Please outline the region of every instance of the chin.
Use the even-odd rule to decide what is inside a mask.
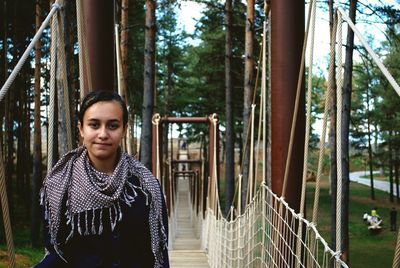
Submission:
[[[115,150],[102,150],[94,149],[96,150],[91,150],[90,153],[92,156],[102,160],[105,160],[109,158],[113,158],[115,156],[117,151]]]

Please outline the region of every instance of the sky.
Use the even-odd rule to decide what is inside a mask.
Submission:
[[[321,4],[317,0],[316,22],[313,61],[313,73],[321,72],[327,76],[329,57],[329,17],[326,11],[321,8]],[[181,10],[178,14],[178,23],[180,23],[180,27],[190,33],[194,32],[196,21],[202,16],[201,12],[203,8],[203,5],[194,2],[182,2]],[[369,34],[374,37],[374,41],[372,45],[373,50],[380,46],[381,41],[385,39],[383,32],[385,27],[383,23],[377,23],[371,24],[359,20],[356,24],[357,27],[362,34],[364,38]],[[396,8],[400,8],[400,0],[361,0],[360,3],[367,5],[372,5],[379,4],[392,5]],[[318,135],[322,126],[322,120],[317,120],[316,125],[312,126],[317,130]],[[345,25],[343,29],[343,43],[345,43],[347,25]],[[306,65],[309,65],[309,48],[307,51]],[[355,44],[360,45],[361,44],[357,37],[355,37]],[[357,61],[358,57],[356,50],[354,53],[354,60]],[[308,10],[308,5],[305,6],[305,13],[307,16]],[[346,8],[343,9],[347,12]]]
[[[321,3],[317,2],[316,21],[316,26],[314,50],[314,64],[324,69],[328,62],[329,46],[329,25],[327,13],[321,7]],[[180,23],[180,27],[190,33],[194,32],[196,20],[200,18],[203,5],[195,2],[187,1],[182,2],[181,10],[178,14],[178,23]],[[357,24],[363,34],[368,33],[372,34],[374,37],[374,42],[373,46],[376,48],[384,38],[383,32],[384,26],[383,24],[375,24],[369,25],[360,21]],[[378,4],[381,2],[388,5],[392,5],[400,9],[400,0],[362,0],[361,3],[369,5],[370,4]],[[308,4],[305,8],[305,13],[308,14]],[[357,45],[360,44],[356,37],[355,41]],[[343,36],[345,36],[345,30],[344,28]]]

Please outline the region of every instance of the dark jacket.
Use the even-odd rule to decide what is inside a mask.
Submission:
[[[40,268],[45,267],[72,267],[76,268],[80,267],[84,268],[99,267],[105,268],[114,267],[145,268],[154,267],[154,256],[151,250],[151,240],[149,226],[149,207],[146,203],[146,197],[142,192],[138,191],[138,195],[130,207],[121,201],[122,215],[122,220],[118,222],[113,232],[108,221],[105,216],[104,226],[108,226],[101,235],[84,235],[75,234],[62,248],[65,258],[68,263],[65,263],[55,251],[53,246],[50,242],[50,238],[47,231],[47,235],[46,247],[49,253],[36,267]],[[165,202],[163,202],[163,223],[168,235],[168,217]],[[163,250],[164,267],[169,268],[168,252],[167,248]],[[136,185],[140,185],[138,179],[134,177],[128,179]],[[64,231],[61,232],[67,233],[64,224]]]

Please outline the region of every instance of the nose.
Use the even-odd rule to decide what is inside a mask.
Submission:
[[[99,137],[101,139],[107,139],[108,137],[108,132],[106,127],[104,126],[102,126],[99,130],[98,138]]]

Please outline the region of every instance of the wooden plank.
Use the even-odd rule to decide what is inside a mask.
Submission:
[[[169,252],[170,264],[170,268],[182,268],[186,267],[195,268],[209,268],[208,260],[204,250],[201,249],[201,241],[199,237],[197,237],[195,228],[191,222],[187,180],[179,180],[178,202],[177,229],[175,240],[171,242],[172,248]]]
[[[173,250],[169,252],[170,256],[170,264],[171,268],[177,268],[186,267],[190,266],[190,268],[209,268],[209,264],[208,264],[206,255],[205,255],[204,251],[200,250]]]

